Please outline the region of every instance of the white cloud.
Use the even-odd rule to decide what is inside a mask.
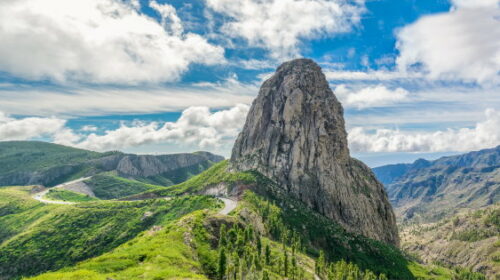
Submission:
[[[234,38],[244,38],[250,46],[262,47],[270,50],[272,57],[282,59],[298,55],[301,39],[311,39],[333,34],[350,31],[353,25],[357,24],[364,9],[362,0],[356,1],[355,5],[343,0],[205,0],[208,7],[217,12],[227,16],[231,19],[223,25],[222,32]]]
[[[74,143],[63,142],[77,147],[99,151],[122,149],[156,143],[171,143],[196,146],[200,148],[215,147],[233,142],[245,121],[249,106],[241,104],[232,108],[211,113],[208,107],[192,107],[184,110],[180,118],[175,122],[169,122],[162,124],[157,122],[145,123],[138,122],[131,126],[123,125],[117,129],[108,131],[103,135],[91,134],[87,136],[81,141]]]
[[[386,129],[378,129],[372,132],[361,127],[355,127],[349,131],[348,138],[351,150],[355,152],[435,152],[458,151],[468,151],[482,149],[496,146],[500,144],[500,112],[489,108],[485,113],[486,117],[483,121],[479,122],[472,128],[451,129],[432,132],[414,132]]]
[[[484,7],[497,8],[499,4],[498,0],[452,0],[453,3],[455,7],[464,7],[469,8]]]
[[[450,12],[425,16],[415,22],[401,29],[397,34],[397,48],[401,52],[396,61],[400,70],[405,71],[419,65],[432,79],[454,79],[477,82],[483,84],[499,84],[500,60],[500,12],[497,0],[454,0],[455,6]]]
[[[91,125],[87,125],[83,126],[80,130],[86,132],[96,131],[99,129],[95,126]]]
[[[411,73],[398,71],[376,70],[370,70],[365,72],[361,71],[351,71],[333,70],[325,69],[324,73],[327,79],[331,81],[334,80],[347,80],[364,81],[362,80],[371,81],[375,80],[384,81],[400,79],[414,79],[423,77],[420,73],[416,73],[412,72]]]
[[[379,85],[371,87],[366,87],[356,91],[351,90],[345,85],[340,85],[335,88],[334,92],[341,101],[344,106],[349,107],[355,107],[359,109],[371,107],[377,107],[393,105],[393,104],[407,100],[409,93],[408,91],[402,88],[397,88],[393,90],[389,89],[382,85]]]
[[[175,144],[179,148],[188,146],[197,149],[208,149],[223,147],[225,151],[231,148],[237,135],[243,126],[249,109],[249,105],[239,104],[231,108],[213,112],[207,107],[190,107],[183,111],[181,116],[176,122],[149,122],[135,121],[129,125],[122,123],[118,129],[106,131],[102,134],[91,133],[87,135],[79,132],[86,132],[98,130],[93,126],[84,126],[78,132],[65,126],[66,120],[54,118],[35,118],[31,117],[15,119],[7,116],[0,111],[0,141],[15,140],[27,140],[44,137],[55,143],[86,149],[98,151],[121,150],[152,144]]]
[[[65,120],[54,118],[44,118],[30,117],[21,119],[17,119],[9,117],[2,112],[0,112],[0,141],[19,140],[25,140],[43,136],[51,135],[63,129],[65,124]]]
[[[162,18],[162,24],[137,11],[137,1],[101,0],[14,0],[0,2],[0,37],[3,41],[0,45],[0,71],[5,71],[17,76],[29,79],[51,79],[59,82],[76,81],[91,83],[119,83],[134,84],[148,82],[172,81],[178,79],[181,74],[186,71],[191,63],[214,64],[224,63],[224,49],[211,44],[199,35],[185,32],[174,8],[170,5],[151,2],[151,7],[158,11]]]

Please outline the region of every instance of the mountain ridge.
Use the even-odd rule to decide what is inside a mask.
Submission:
[[[386,182],[385,187],[396,212],[403,220],[412,219],[415,215],[428,221],[437,220],[447,215],[451,215],[461,208],[478,208],[493,204],[500,200],[500,146],[485,149],[454,156],[447,156],[431,161],[420,159],[411,164],[390,165],[374,168],[374,173],[379,177],[381,181]]]

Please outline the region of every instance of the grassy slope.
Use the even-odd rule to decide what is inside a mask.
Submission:
[[[0,170],[0,175],[18,171],[27,171],[43,169],[66,164],[81,163],[90,159],[100,158],[104,154],[63,146],[49,143],[32,141],[10,141],[8,142],[0,142],[0,162],[2,162],[2,167]]]
[[[44,184],[47,186],[51,186],[82,177],[94,170],[97,167],[86,164],[87,161],[107,156],[115,152],[100,153],[68,147],[60,145],[43,142],[31,141],[9,141],[7,142],[0,142],[0,162],[2,166],[0,170],[0,176],[8,176],[14,174],[19,174],[25,172],[37,172],[42,173],[54,169],[72,166],[56,177]]]
[[[134,180],[127,179],[114,175],[111,171],[106,173],[100,174],[94,176],[85,182],[92,190],[96,196],[101,199],[112,199],[124,197],[143,192],[150,190],[154,190],[162,187],[157,185],[153,185]]]
[[[29,194],[31,187],[7,187],[0,189],[0,244],[6,240],[26,230],[28,226],[40,220],[58,206],[50,205],[45,205],[31,198]]]
[[[215,164],[204,172],[192,177],[188,180],[179,184],[162,189],[148,191],[145,193],[153,193],[159,196],[171,196],[180,195],[188,193],[195,193],[204,189],[205,187],[219,183],[224,182],[230,185],[238,183],[247,184],[251,184],[256,182],[257,178],[255,174],[249,172],[241,173],[234,173],[226,172],[228,165],[228,161],[226,160]]]
[[[71,202],[86,202],[99,200],[97,198],[91,197],[87,195],[82,194],[67,190],[61,189],[51,189],[45,196],[45,198],[51,200],[55,200]]]
[[[21,188],[8,188],[0,190],[0,233],[2,237],[0,248],[0,278],[13,278],[23,275],[31,275],[44,271],[71,265],[79,261],[102,254],[126,242],[141,232],[155,225],[161,225],[167,223],[195,210],[213,207],[217,204],[213,198],[195,196],[169,200],[154,200],[139,202],[90,202],[73,205],[44,205],[30,199],[27,187]]]
[[[186,229],[187,228],[180,223],[175,226],[169,226],[156,232],[147,232],[128,242],[117,248],[111,252],[81,263],[76,266],[51,273],[44,274],[33,278],[38,280],[53,279],[67,280],[72,279],[76,280],[137,279],[170,279],[176,277],[179,279],[207,279],[202,272],[200,264],[194,261],[195,257],[192,250],[183,242]]]

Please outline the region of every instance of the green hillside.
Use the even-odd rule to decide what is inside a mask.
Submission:
[[[106,202],[102,201],[81,203],[72,205],[45,205],[31,199],[29,195],[30,187],[0,188],[0,278],[14,278],[24,275],[33,275],[44,271],[56,269],[105,253],[135,237],[141,232],[150,228],[155,225],[163,225],[193,211],[217,206],[220,202],[208,197],[192,196],[169,200],[153,200],[133,202]]]
[[[61,189],[51,189],[45,196],[44,198],[51,200],[59,201],[74,202],[86,202],[98,200],[97,198],[91,197],[87,195],[82,194],[67,190]]]
[[[4,175],[11,172],[38,170],[49,168],[62,165],[82,163],[89,160],[98,158],[103,156],[103,154],[95,152],[68,147],[60,145],[43,142],[29,141],[10,141],[6,142],[0,142],[0,162],[2,163],[2,167],[0,170],[0,175]]]
[[[96,175],[85,181],[85,184],[87,184],[97,197],[101,199],[112,199],[124,197],[143,192],[150,190],[161,189],[162,187],[157,185],[153,185],[141,182],[136,180],[126,179],[118,176],[111,172],[107,172]]]

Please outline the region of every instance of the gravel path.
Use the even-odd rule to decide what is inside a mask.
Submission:
[[[219,214],[226,215],[230,213],[231,211],[235,209],[237,205],[237,201],[227,198],[218,197],[219,199],[223,201],[225,205],[223,209],[219,211]]]

